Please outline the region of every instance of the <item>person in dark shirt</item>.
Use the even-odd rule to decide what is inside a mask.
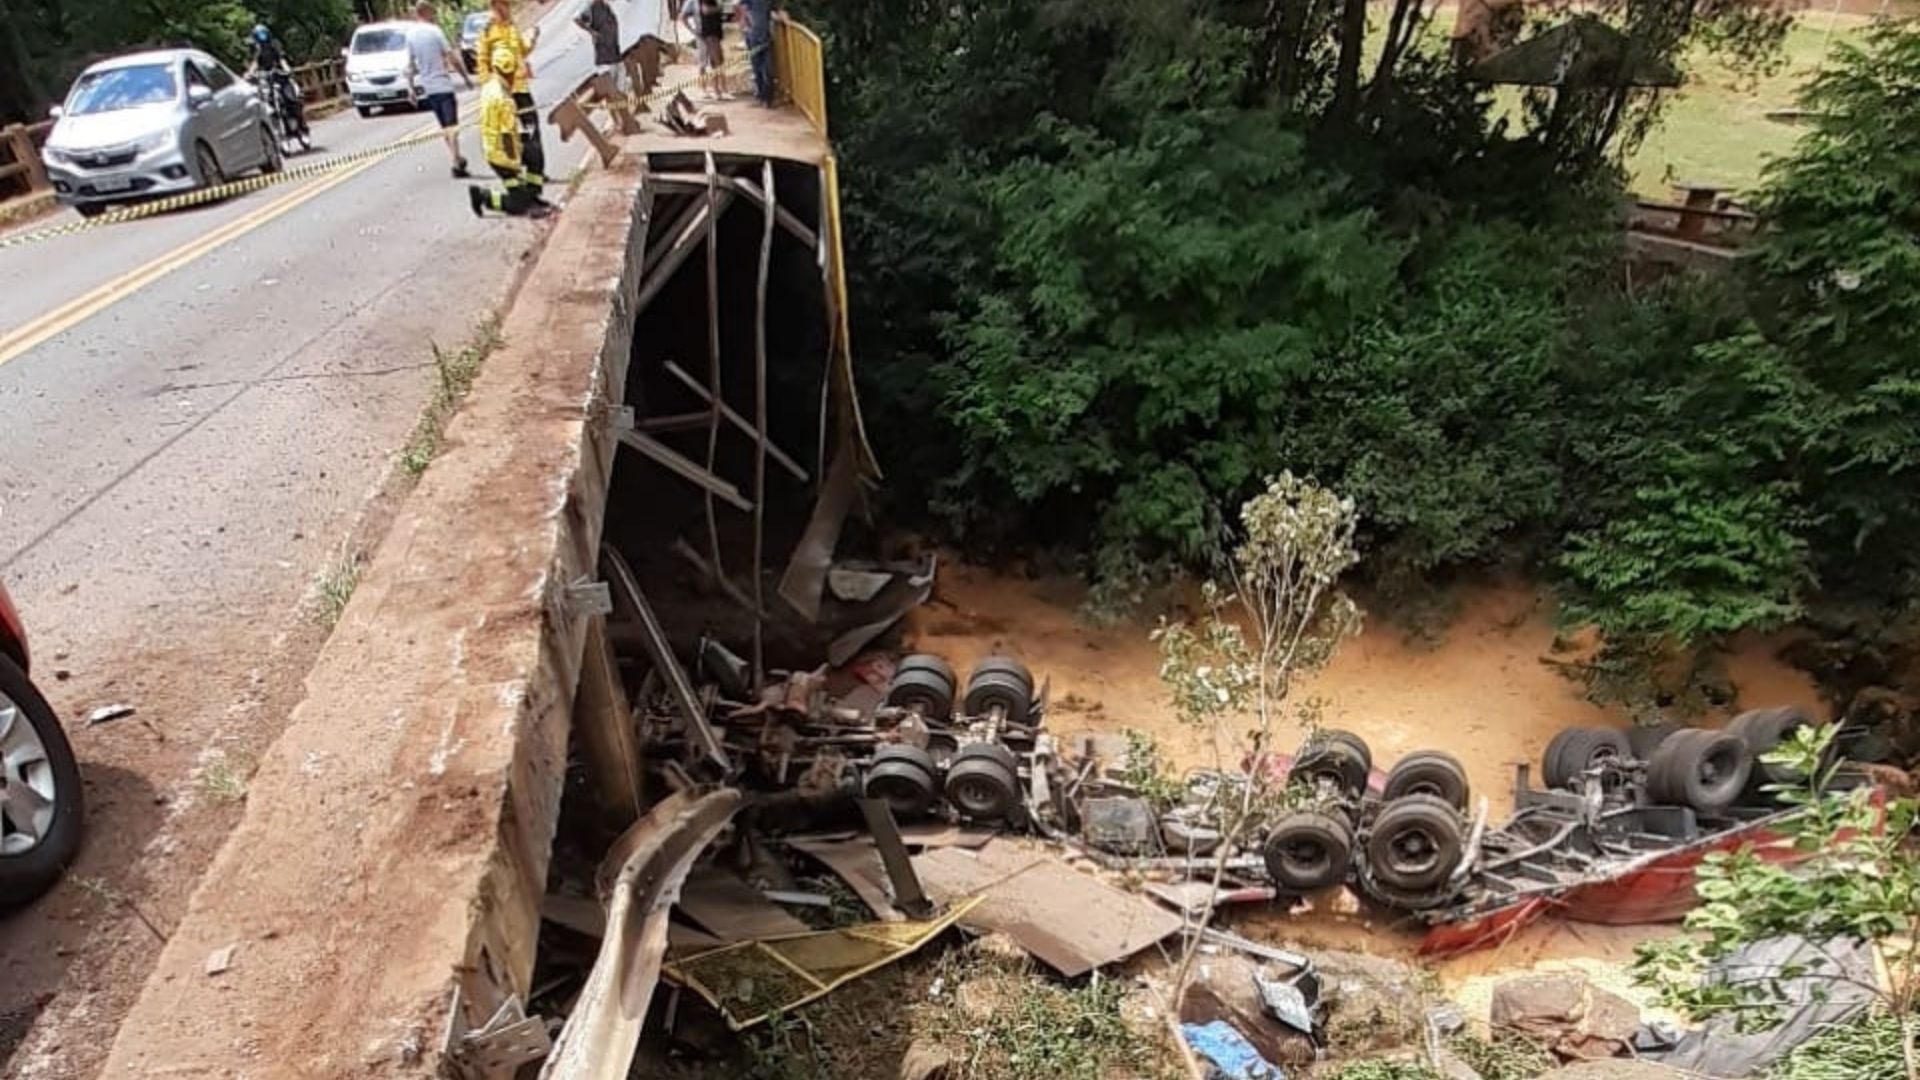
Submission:
[[[595,65],[603,70],[620,63],[621,57],[620,33],[617,17],[607,0],[592,0],[575,19],[576,24],[590,35],[593,47]]]
[[[763,106],[771,107],[774,103],[775,83],[772,27],[772,0],[739,0],[737,10],[744,27],[745,43],[749,52],[757,102]]]
[[[283,120],[287,135],[305,135],[308,129],[304,114],[304,99],[291,74],[291,67],[284,48],[264,24],[253,26],[251,36],[252,51],[247,76],[264,75],[276,100],[272,102]]]

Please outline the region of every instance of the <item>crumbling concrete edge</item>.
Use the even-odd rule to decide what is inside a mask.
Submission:
[[[628,157],[582,184],[502,323],[503,341],[446,434],[446,447],[401,510],[308,678],[308,693],[250,783],[247,811],[200,883],[116,1040],[103,1076],[354,1077],[435,1075],[444,1038],[482,1025],[503,1000],[528,993],[542,896],[564,777],[568,730],[587,620],[567,605],[566,585],[595,574],[645,239],[642,164]],[[227,969],[209,975],[207,955],[237,945]]]

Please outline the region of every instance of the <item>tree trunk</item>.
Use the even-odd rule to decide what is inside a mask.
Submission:
[[[28,52],[20,30],[21,16],[15,13],[7,0],[0,0],[0,56],[4,56],[6,62],[0,65],[0,118],[17,113],[19,119],[29,123],[38,120],[48,103],[46,94],[32,74]]]
[[[1367,0],[1342,0],[1339,40],[1339,50],[1336,67],[1334,96],[1328,114],[1331,124],[1340,125],[1350,122],[1357,111],[1359,92],[1359,73],[1367,23]],[[1395,10],[1396,19],[1405,0],[1397,0]]]
[[[1366,112],[1376,114],[1390,95],[1398,62],[1422,25],[1421,14],[1422,0],[1395,0],[1385,41],[1368,88],[1365,105]]]

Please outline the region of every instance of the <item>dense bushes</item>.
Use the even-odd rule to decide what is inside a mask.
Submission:
[[[1920,79],[1920,46],[1912,28],[1882,30],[1863,53],[1830,67],[1812,94],[1822,119],[1800,156],[1776,169],[1761,200],[1774,228],[1744,279],[1633,281],[1619,255],[1611,173],[1495,123],[1486,97],[1441,63],[1413,54],[1340,113],[1329,104],[1336,72],[1308,56],[1289,95],[1253,61],[1268,43],[1256,29],[1178,5],[967,0],[927,7],[822,0],[811,13],[833,36],[834,118],[845,159],[860,348],[903,507],[971,545],[1046,545],[1082,552],[1104,577],[1201,557],[1217,537],[1221,515],[1273,471],[1307,472],[1355,499],[1366,515],[1367,573],[1403,594],[1463,567],[1519,563],[1557,584],[1573,620],[1597,625],[1616,648],[1653,657],[1794,617],[1810,597],[1910,580],[1920,513],[1904,491],[1920,452],[1920,246],[1920,101],[1891,91]]]

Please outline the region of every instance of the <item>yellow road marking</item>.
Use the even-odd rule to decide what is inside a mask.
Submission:
[[[279,200],[272,202],[69,302],[0,337],[0,366],[5,364],[59,334],[75,326],[153,282],[185,266],[221,246],[277,218],[385,159],[376,157],[343,169],[309,187],[299,188]]]

